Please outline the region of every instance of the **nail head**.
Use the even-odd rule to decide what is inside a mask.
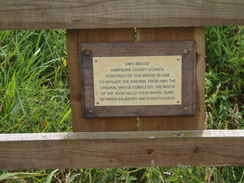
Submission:
[[[184,106],[184,110],[186,111],[190,108],[188,106]]]
[[[190,51],[188,49],[184,49],[183,52],[185,54],[186,54]]]
[[[90,55],[91,53],[91,51],[90,50],[86,50],[85,53],[86,55]]]
[[[89,109],[88,112],[91,114],[93,114],[94,110],[93,109]]]

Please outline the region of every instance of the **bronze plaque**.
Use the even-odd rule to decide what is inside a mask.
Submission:
[[[195,94],[195,41],[163,41],[159,42],[122,42],[100,43],[80,43],[81,61],[81,73],[83,104],[83,114],[84,118],[101,117],[139,116],[154,116],[191,115],[195,115],[195,105],[196,101]]]

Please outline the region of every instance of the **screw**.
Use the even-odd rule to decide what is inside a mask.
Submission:
[[[186,54],[190,51],[188,49],[184,49],[183,52],[185,54]]]
[[[98,105],[99,105],[99,102],[95,103]]]
[[[190,108],[188,106],[184,106],[183,110],[184,109],[186,111]]]
[[[88,112],[91,114],[93,114],[94,110],[92,109],[88,109]]]
[[[85,53],[86,55],[90,55],[91,53],[91,51],[90,50],[86,50]]]

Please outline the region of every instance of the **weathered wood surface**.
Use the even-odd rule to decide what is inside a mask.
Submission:
[[[73,125],[73,131],[77,132],[94,131],[92,132],[103,131],[135,131],[137,128],[143,131],[156,130],[154,131],[163,130],[204,130],[204,74],[205,62],[205,31],[204,27],[191,28],[150,28],[138,29],[136,35],[134,35],[134,29],[105,29],[67,30],[68,53],[69,63],[69,71],[71,94],[71,102]],[[93,119],[82,119],[82,103],[80,71],[80,67],[78,49],[78,43],[113,41],[133,41],[135,36],[137,37],[137,41],[174,40],[195,40],[196,42],[197,59],[196,68],[196,116],[160,117],[144,117],[139,119],[140,123],[136,123],[136,118],[104,118],[99,120]]]
[[[85,132],[90,131],[90,132],[103,131],[136,131],[137,127],[136,124],[137,122],[136,117],[114,118],[89,119],[82,119],[82,102],[83,104],[82,95],[83,91],[81,91],[81,82],[80,63],[78,49],[78,44],[82,42],[99,42],[122,41],[134,41],[134,29],[97,29],[89,30],[67,30],[68,57],[69,63],[68,61],[69,70],[70,88],[70,92],[72,115],[72,119],[73,131],[78,132],[76,131],[81,131]]]
[[[156,130],[154,131],[163,130],[200,130],[205,128],[204,121],[204,115],[205,117],[204,108],[204,89],[205,87],[204,82],[205,60],[205,27],[194,27],[190,28],[142,28],[137,30],[137,41],[155,41],[155,40],[159,41],[164,40],[164,41],[169,40],[196,40],[196,51],[197,53],[196,64],[196,116],[181,116],[159,117],[142,117],[139,119],[140,123],[139,124],[140,130],[145,131]]]
[[[164,132],[160,131],[152,132],[104,132],[88,133],[84,132],[72,133],[48,133],[26,134],[0,134],[0,169],[43,169],[66,168],[104,168],[108,167],[112,168],[121,167],[160,167],[183,166],[244,166],[244,130],[219,130],[215,131],[211,130],[206,131],[180,131],[176,132],[172,131]]]
[[[178,0],[174,1],[170,0],[150,0],[152,1],[144,0],[123,0],[119,1],[107,0],[71,0],[56,0],[48,1],[26,0],[0,0],[0,29],[52,29],[56,28],[69,29],[107,28],[122,28],[145,27],[179,27],[198,26],[221,25],[239,25],[244,24],[244,0],[204,0],[200,1],[192,0]]]

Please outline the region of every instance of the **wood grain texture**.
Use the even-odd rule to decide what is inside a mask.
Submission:
[[[0,169],[4,170],[40,169],[73,168],[103,168],[134,167],[155,167],[188,166],[244,166],[244,130],[208,130],[206,131],[192,131],[144,132],[103,132],[89,133],[85,132],[69,133],[49,133],[27,134],[0,134]]]
[[[205,31],[204,27],[200,27],[196,28],[152,28],[138,29],[137,34],[137,41],[147,41],[152,40],[150,41],[161,40],[195,40],[196,42],[197,59],[196,68],[196,79],[197,77],[196,86],[196,116],[167,117],[144,117],[140,118],[140,130],[144,131],[157,130],[191,130],[204,129],[204,88],[205,88],[204,84],[205,52]]]
[[[118,1],[108,0],[54,0],[50,1],[24,0],[0,0],[0,29],[52,29],[56,28],[67,29],[109,28],[122,28],[145,27],[178,27],[220,25],[240,25],[244,24],[244,0],[203,0],[199,1],[193,0],[178,0],[174,1],[170,0],[139,0],[141,1],[133,0],[122,0]]]
[[[70,84],[70,95],[71,101],[72,117],[73,131],[84,131],[82,132],[88,131],[92,132],[101,131],[129,131],[136,130],[136,118],[113,118],[91,119],[82,119],[82,107],[81,90],[80,63],[78,49],[78,43],[85,42],[95,42],[118,41],[134,41],[134,29],[96,29],[94,30],[67,30],[68,57],[68,61]]]

